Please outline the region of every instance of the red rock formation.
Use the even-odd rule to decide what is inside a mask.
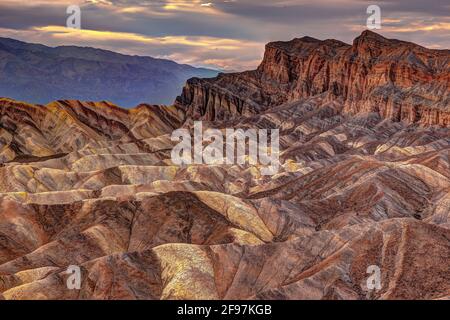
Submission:
[[[429,50],[412,43],[387,39],[370,31],[364,31],[354,42],[352,46],[335,40],[322,41],[307,37],[286,42],[274,42],[267,45],[263,61],[257,70],[238,74],[222,75],[215,79],[195,79],[189,80],[177,102],[188,110],[188,115],[196,119],[200,118],[221,120],[228,119],[240,114],[246,115],[261,112],[270,107],[320,95],[324,95],[330,100],[342,102],[345,111],[352,114],[372,112],[378,112],[383,118],[410,123],[419,122],[424,125],[450,126],[450,50]]]
[[[192,79],[175,105],[170,107],[143,105],[129,111],[104,102],[57,101],[44,107],[0,98],[0,299],[442,299],[450,297],[450,129],[446,115],[448,108],[448,52],[430,50],[366,32],[351,46],[336,41],[305,38],[269,44],[262,64],[256,71],[220,76],[216,79]],[[280,172],[272,176],[262,176],[260,165],[174,165],[170,159],[171,131],[201,118],[211,120],[204,128],[280,128]],[[67,268],[74,265],[81,269],[81,288],[72,291],[67,285]],[[370,266],[380,267],[381,290],[367,288]]]

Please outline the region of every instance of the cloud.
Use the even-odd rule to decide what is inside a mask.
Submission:
[[[275,40],[285,40],[306,35],[322,39],[335,38],[350,43],[365,27],[367,17],[366,8],[374,1],[364,0],[317,0],[313,2],[304,0],[274,0],[270,1],[252,0],[61,0],[37,0],[26,2],[15,0],[2,0],[0,4],[0,26],[3,35],[33,42],[39,42],[50,45],[63,45],[72,44],[99,47],[126,53],[164,57],[200,66],[210,66],[227,69],[240,70],[256,67],[261,58],[265,43]],[[448,14],[450,7],[448,0],[401,0],[377,0],[377,4],[381,7],[383,28],[379,32],[385,36],[403,39],[436,48],[450,48],[449,30],[450,18]],[[66,7],[71,4],[79,4],[82,9],[82,32],[65,31]]]
[[[25,32],[26,37],[35,39],[40,43],[44,43],[48,45],[56,45],[62,43],[69,43],[74,45],[98,47],[126,54],[150,55],[154,57],[170,59],[182,63],[225,70],[230,70],[235,68],[244,69],[252,68],[257,62],[254,58],[255,53],[259,52],[258,61],[262,58],[263,50],[263,44],[256,42],[201,36],[174,36],[154,37],[131,33],[77,29],[71,29],[61,26],[46,26],[44,27],[36,27]],[[25,33],[6,29],[0,29],[0,33],[15,37],[19,33]],[[232,58],[237,55],[240,57],[239,62]]]

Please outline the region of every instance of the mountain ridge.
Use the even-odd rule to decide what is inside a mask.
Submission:
[[[212,79],[191,78],[174,104],[167,106],[142,104],[132,109],[124,109],[108,102],[56,101],[44,106],[0,98],[0,299],[74,299],[238,300],[309,299],[338,300],[450,299],[450,128],[447,122],[424,117],[424,110],[417,110],[419,118],[411,118],[408,107],[403,117],[391,116],[386,101],[374,99],[389,81],[407,96],[406,85],[418,79],[410,94],[425,95],[428,81],[432,90],[438,83],[446,84],[446,76],[427,72],[421,64],[415,74],[407,68],[418,63],[396,46],[387,53],[375,42],[365,43],[351,65],[352,46],[332,41],[323,44],[307,39],[307,44],[294,41],[293,50],[269,50],[259,70],[220,75]],[[192,129],[195,120],[203,120],[203,129],[279,129],[279,172],[271,176],[263,175],[259,164],[210,165],[198,164],[179,166],[173,163],[171,153],[176,143],[170,137],[176,128]],[[68,290],[68,266],[78,266],[80,271],[80,290]],[[368,285],[378,267],[380,288],[375,290]],[[423,64],[438,69],[443,65],[438,58]],[[404,67],[396,65],[398,56],[407,58]],[[341,62],[350,64],[341,70],[332,67]],[[433,98],[443,103],[445,114],[446,100],[441,96]],[[373,59],[379,52],[382,60]]]
[[[146,102],[158,104],[170,104],[181,89],[187,79],[194,76],[215,76],[217,71],[180,64],[170,60],[157,58],[126,55],[107,50],[87,47],[68,46],[50,47],[38,44],[32,44],[8,38],[0,38],[0,95],[30,102],[45,104],[58,99],[93,100],[110,100],[117,104],[129,107]],[[14,83],[9,82],[11,78],[15,79]]]
[[[309,38],[300,38],[285,42],[274,42],[267,45],[263,61],[256,70],[239,73],[219,75],[216,79],[190,79],[184,89],[182,95],[177,98],[177,103],[187,108],[192,116],[197,119],[213,120],[211,114],[220,114],[218,120],[232,118],[234,113],[227,109],[238,110],[237,114],[254,114],[276,105],[323,94],[328,95],[328,101],[341,100],[346,112],[357,114],[361,112],[379,112],[386,118],[429,124],[437,124],[447,126],[450,122],[450,50],[442,50],[428,49],[412,43],[388,39],[370,31],[365,31],[350,45],[334,40],[320,40]],[[214,106],[216,97],[222,104]]]

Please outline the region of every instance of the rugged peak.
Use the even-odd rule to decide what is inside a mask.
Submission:
[[[294,41],[309,42],[321,42],[321,40],[308,36],[305,36],[301,38],[295,38]]]
[[[289,54],[293,54],[298,55],[304,53],[308,53],[313,50],[319,47],[324,47],[337,48],[346,46],[350,46],[342,41],[332,39],[322,40],[307,36],[300,38],[295,38],[289,41],[280,41],[268,43],[266,47],[266,51],[274,48],[281,50]]]
[[[376,49],[380,49],[384,47],[389,47],[396,46],[400,44],[406,44],[406,42],[402,42],[398,40],[390,39],[384,37],[379,34],[369,30],[366,30],[361,33],[361,35],[354,40],[353,45],[353,51],[365,52],[366,51],[372,54],[377,54],[381,53]]]
[[[381,41],[389,41],[388,39],[377,33],[370,30],[366,30],[361,33],[361,35],[356,39],[367,39]]]
[[[266,52],[271,49],[281,50],[286,52],[289,53],[301,52],[303,50],[302,49],[314,47],[315,47],[322,42],[320,40],[309,37],[304,37],[302,38],[297,38],[287,41],[281,41],[271,42],[266,45]]]
[[[366,30],[349,45],[337,40],[319,40],[309,37],[297,38],[290,41],[271,42],[267,46],[263,61],[256,72],[245,72],[241,74],[226,75],[210,80],[200,80],[183,93],[184,108],[195,111],[189,113],[212,119],[226,119],[233,118],[243,113],[257,113],[279,104],[309,98],[320,95],[334,101],[342,101],[344,110],[350,113],[364,113],[377,112],[384,118],[412,123],[417,122],[427,125],[450,126],[450,115],[448,111],[448,102],[450,98],[450,88],[448,73],[449,52],[442,50],[430,50],[408,42],[386,38],[374,32]]]

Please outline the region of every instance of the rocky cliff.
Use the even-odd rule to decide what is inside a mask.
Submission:
[[[433,50],[403,41],[387,39],[370,31],[365,31],[350,45],[334,40],[322,41],[308,37],[301,38],[286,42],[274,42],[267,45],[263,61],[257,70],[236,74],[223,74],[213,79],[190,79],[176,102],[188,110],[188,115],[196,119],[230,119],[240,115],[255,114],[280,104],[322,95],[329,101],[339,101],[346,112],[352,114],[378,112],[383,118],[410,123],[418,122],[424,125],[450,126],[450,50]]]
[[[448,107],[448,74],[442,73],[448,66],[448,52],[428,50],[411,44],[385,39],[371,33],[366,33],[351,46],[335,41],[320,41],[309,38],[269,44],[264,60],[258,70],[238,74],[222,75],[213,80],[192,79],[174,106],[140,105],[130,111],[107,102],[85,102],[63,99],[43,106],[0,98],[0,299],[431,299],[450,299],[450,128],[444,115]],[[189,127],[192,119],[214,120],[203,124],[220,129],[278,128],[280,133],[280,169],[274,176],[261,175],[261,165],[175,165],[171,158],[171,132],[182,126]],[[79,266],[81,287],[72,290],[68,285],[68,266]],[[366,284],[374,265],[380,269],[380,289],[375,291]]]

